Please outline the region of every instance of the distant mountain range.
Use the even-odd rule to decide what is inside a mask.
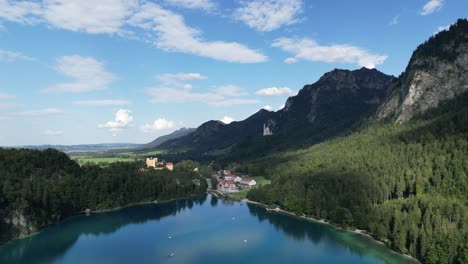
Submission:
[[[104,143],[100,144],[91,144],[69,145],[31,145],[17,146],[14,148],[40,149],[39,150],[51,148],[56,149],[62,151],[66,153],[89,152],[102,152],[111,150],[132,149],[142,146],[140,144],[124,143]]]

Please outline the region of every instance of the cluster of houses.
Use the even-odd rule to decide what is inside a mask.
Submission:
[[[238,189],[247,188],[251,188],[255,186],[257,184],[255,180],[251,178],[247,177],[243,177],[240,175],[235,175],[230,172],[231,171],[226,170],[215,173],[216,179],[217,177],[218,183],[217,190],[223,193],[232,192],[237,192],[240,190]]]
[[[161,170],[165,168],[171,171],[172,171],[174,166],[173,163],[169,162],[158,162],[158,158],[156,157],[150,157],[146,159],[146,164],[147,168],[153,167],[155,170]]]

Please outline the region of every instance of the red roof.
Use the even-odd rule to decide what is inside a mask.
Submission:
[[[254,179],[250,178],[242,178],[242,180],[240,181],[245,182],[250,182]]]
[[[234,181],[232,180],[224,180],[220,182],[222,183],[220,184],[224,184],[222,185],[227,184],[234,184]]]
[[[173,163],[169,162],[167,163],[165,164],[167,165],[173,165]]]

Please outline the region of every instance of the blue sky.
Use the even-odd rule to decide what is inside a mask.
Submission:
[[[195,127],[208,120],[243,120],[263,107],[275,111],[281,108],[288,96],[294,95],[303,85],[315,82],[323,74],[335,68],[356,69],[363,66],[374,67],[387,74],[398,76],[404,69],[414,49],[432,35],[467,15],[468,1],[456,0],[341,1],[335,0],[265,0],[239,1],[191,0],[63,0],[23,1],[0,0],[0,123],[0,146],[35,144],[71,144],[117,142],[145,143],[181,127]]]

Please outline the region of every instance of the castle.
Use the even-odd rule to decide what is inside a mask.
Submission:
[[[169,162],[168,162],[164,164],[163,162],[158,162],[158,158],[156,157],[150,157],[146,159],[146,165],[148,168],[152,167],[156,170],[161,170],[165,168],[166,168],[171,171],[172,171],[174,166],[173,163]]]
[[[270,128],[264,124],[263,127],[263,136],[269,136],[273,135],[272,129],[271,131]]]

